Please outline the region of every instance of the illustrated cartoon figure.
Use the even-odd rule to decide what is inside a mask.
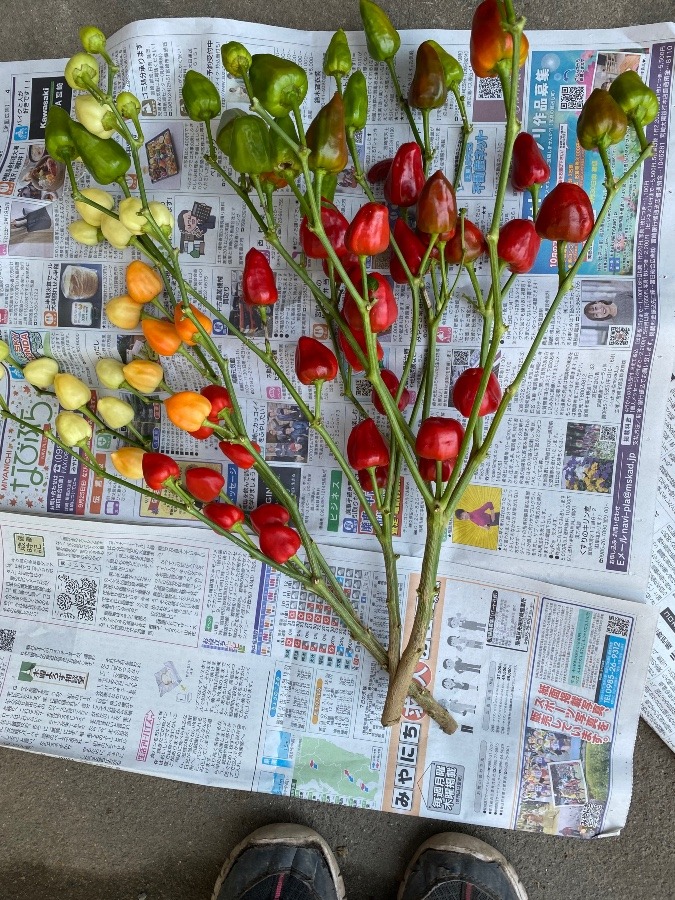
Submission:
[[[214,229],[216,224],[216,217],[211,214],[212,207],[196,202],[193,206],[192,211],[182,210],[177,217],[177,221],[180,232],[180,252],[184,252],[197,259],[205,253],[205,243],[204,238],[208,230]]]
[[[487,627],[486,623],[481,623],[476,621],[464,619],[461,615],[453,616],[448,618],[448,627],[463,630],[484,631]]]

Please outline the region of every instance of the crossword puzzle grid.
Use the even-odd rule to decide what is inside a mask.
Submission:
[[[354,670],[359,668],[361,649],[351,637],[331,608],[317,597],[295,583],[282,597],[279,623],[277,631],[277,642],[283,649],[285,658],[295,662],[308,663],[335,669]],[[364,576],[363,570],[344,567],[331,567],[334,574],[348,596],[357,607],[366,603]]]

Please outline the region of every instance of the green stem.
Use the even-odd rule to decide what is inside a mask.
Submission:
[[[460,149],[457,166],[453,183],[453,187],[457,190],[459,183],[462,179],[462,172],[467,151],[468,139],[473,129],[473,127],[468,118],[464,98],[457,84],[453,84],[450,88],[458,106],[462,122],[460,145]]]
[[[421,110],[422,115],[424,142],[423,156],[425,177],[428,177],[429,169],[433,156],[433,152],[431,144],[430,127],[429,114],[430,116],[430,110],[425,108]]]
[[[607,151],[605,147],[599,147],[598,150],[603,166],[605,174],[605,181],[606,187],[611,187],[614,183],[614,177],[611,165]]]
[[[406,116],[415,140],[424,154],[425,146],[415,121],[409,104],[402,92],[398,76],[396,72],[394,58],[390,58],[385,61],[391,77],[397,99]]]
[[[469,275],[476,299],[477,310],[482,314],[484,312],[485,304],[484,297],[476,274],[474,265],[472,261],[468,261],[465,265],[467,271]]]

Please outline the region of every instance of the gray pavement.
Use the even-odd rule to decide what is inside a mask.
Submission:
[[[319,830],[338,854],[351,900],[381,900],[392,897],[397,880],[417,844],[446,825],[432,821],[343,809],[307,802],[203,787],[114,771],[0,748],[0,898],[10,900],[207,900],[224,854],[251,829],[280,819],[303,823]],[[588,842],[513,833],[495,829],[461,828],[494,844],[515,864],[532,900],[675,897],[675,857],[671,851],[671,798],[675,783],[675,757],[644,723],[640,728],[635,756],[634,795],[627,827],[620,838]],[[18,0],[1,0],[0,58],[4,60],[68,56],[77,49],[77,28],[90,22],[110,33],[132,20],[157,16],[222,16],[296,27],[326,29],[359,27],[357,2],[339,3],[335,0],[291,0],[287,3],[263,5],[247,0],[233,0],[227,5],[208,0],[125,2],[46,0],[38,7]],[[520,5],[531,28],[606,27],[662,21],[674,17],[673,0],[544,3],[528,0]],[[443,4],[422,0],[401,0],[388,4],[398,27],[469,27],[473,5],[466,0]]]

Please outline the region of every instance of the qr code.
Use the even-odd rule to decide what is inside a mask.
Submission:
[[[613,445],[615,445],[618,437],[618,429],[616,426],[607,425],[601,426],[600,433],[600,441]]]
[[[597,833],[600,829],[605,808],[603,803],[591,802],[584,805],[581,812],[581,826],[587,829],[592,829]]]
[[[452,356],[453,368],[465,368],[469,366],[470,362],[470,350],[454,350]]]
[[[0,629],[0,652],[12,652],[17,631],[8,629]]]
[[[76,619],[80,621],[93,622],[95,618],[98,589],[98,584],[96,580],[87,577],[75,578],[65,574],[58,574],[58,591],[56,600],[57,614],[60,618],[72,620]]]
[[[479,78],[477,83],[476,100],[499,100],[503,99],[503,94],[500,79],[497,77],[492,77],[488,78]]]
[[[561,85],[559,96],[559,110],[563,111],[567,110],[574,111],[579,111],[582,109],[586,99],[586,86],[583,84],[576,84],[572,85]]]
[[[607,628],[607,633],[624,637],[627,637],[629,632],[629,621],[621,617],[609,614]]]
[[[372,385],[365,379],[357,379],[353,387],[353,391],[356,397],[360,399],[363,398],[369,398],[372,394]]]
[[[628,326],[610,326],[609,329],[608,345],[614,347],[629,347],[632,329]]]

